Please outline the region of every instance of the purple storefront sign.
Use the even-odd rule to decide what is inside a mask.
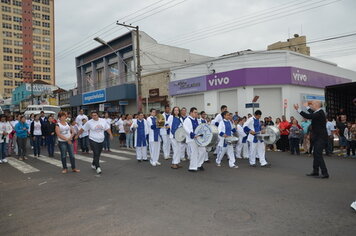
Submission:
[[[351,80],[339,77],[317,72],[291,67],[264,67],[260,68],[247,68],[231,71],[224,72],[188,79],[171,82],[169,87],[170,89],[170,95],[174,95],[181,94],[199,92],[209,90],[214,90],[244,86],[263,85],[284,85],[289,84],[312,87],[321,88],[331,85],[351,82]]]
[[[176,81],[170,82],[169,87],[169,92],[171,96],[175,95],[191,93],[206,91],[206,76],[199,76],[201,77],[196,77],[194,78]]]

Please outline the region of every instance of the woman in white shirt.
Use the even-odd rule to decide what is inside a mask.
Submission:
[[[39,114],[35,115],[34,120],[31,124],[30,129],[31,138],[33,139],[33,143],[34,157],[38,156],[38,157],[40,156],[41,144],[41,140],[44,139],[44,133],[42,123],[41,123],[39,115],[37,115]]]
[[[117,126],[119,131],[119,135],[120,147],[123,147],[125,145],[126,137],[125,131],[124,128],[124,122],[126,118],[126,116],[125,115],[121,115],[120,119],[116,122],[116,126]]]
[[[66,158],[67,151],[70,159],[72,171],[77,173],[81,171],[75,167],[75,156],[74,158],[72,139],[75,135],[73,129],[67,122],[67,116],[66,112],[59,112],[58,117],[59,121],[57,124],[55,131],[58,138],[58,144],[61,154],[61,159],[63,168],[62,173],[64,174],[68,172]]]
[[[6,157],[7,155],[6,151],[7,145],[9,141],[9,135],[12,131],[13,130],[9,122],[7,122],[7,119],[5,115],[4,114],[1,118],[0,127],[0,163],[6,163],[8,162]]]
[[[93,152],[93,160],[91,168],[96,169],[97,174],[101,174],[100,161],[100,157],[103,147],[103,145],[105,137],[104,133],[105,131],[109,133],[111,139],[113,138],[110,127],[107,122],[103,119],[99,117],[97,112],[93,112],[92,111],[91,116],[92,119],[85,123],[83,127],[79,130],[78,135],[79,136],[85,131],[89,131],[89,141],[91,149]]]

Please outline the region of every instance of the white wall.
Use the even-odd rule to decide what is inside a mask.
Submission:
[[[283,104],[282,99],[282,90],[281,86],[276,88],[254,88],[254,96],[260,96],[257,102],[261,105],[258,109],[262,111],[262,117],[268,116],[277,117],[281,116],[283,114],[283,110],[282,108]]]
[[[204,94],[196,94],[198,95],[183,96],[175,97],[174,102],[174,106],[177,106],[181,108],[184,107],[186,108],[188,113],[191,107],[195,107],[200,111],[204,110]]]

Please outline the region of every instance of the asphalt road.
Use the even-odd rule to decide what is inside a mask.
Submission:
[[[228,169],[226,159],[222,167],[216,167],[213,163],[207,164],[204,172],[192,173],[187,171],[187,162],[183,162],[184,168],[176,170],[170,169],[170,161],[162,161],[162,167],[151,167],[148,162],[138,163],[131,153],[110,153],[112,157],[102,156],[102,175],[96,175],[89,162],[77,159],[77,168],[82,169],[80,173],[61,174],[61,168],[52,163],[45,162],[48,158],[41,160],[30,158],[25,162],[39,171],[25,174],[9,164],[0,164],[0,236],[21,235],[161,235],[329,235],[356,235],[356,212],[351,210],[350,205],[356,198],[356,159],[349,159],[333,157],[325,158],[331,176],[328,180],[306,177],[305,174],[311,171],[312,158],[304,156],[292,156],[286,153],[274,152],[267,152],[268,159],[272,164],[272,168],[250,168],[246,160],[240,160],[238,169]],[[60,155],[56,154],[55,160],[59,160]]]

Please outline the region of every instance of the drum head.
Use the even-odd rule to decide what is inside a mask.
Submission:
[[[264,139],[264,142],[267,144],[275,144],[280,138],[280,133],[279,129],[273,126],[267,126],[266,129],[266,134],[270,135],[269,136],[269,137]]]
[[[218,139],[218,131],[216,126],[211,125],[204,123],[202,123],[196,128],[195,133],[197,135],[202,135],[195,139],[195,142],[200,146],[208,147],[212,146],[216,144]]]
[[[176,131],[174,137],[175,135],[175,139],[179,142],[184,142],[186,138],[186,133],[183,127],[179,127]]]

